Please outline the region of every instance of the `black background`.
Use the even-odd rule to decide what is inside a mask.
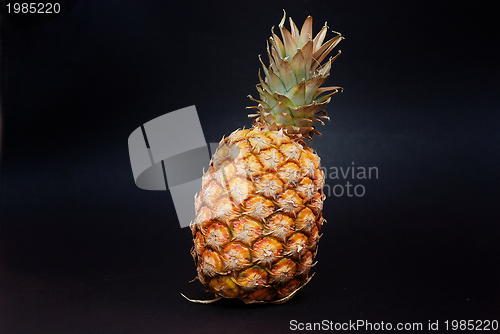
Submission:
[[[499,228],[499,104],[500,83],[498,36],[500,13],[495,1],[305,1],[227,2],[96,1],[81,1],[64,15],[25,30],[12,26],[5,16],[2,25],[2,121],[0,174],[0,333],[276,333],[287,332],[292,318],[302,322],[363,320],[390,323],[440,321],[440,331],[444,331],[444,320],[500,319]],[[327,20],[330,28],[347,37],[338,47],[343,53],[334,64],[328,84],[344,86],[344,93],[336,95],[326,109],[332,118],[313,143],[325,167],[377,166],[379,179],[349,181],[353,184],[363,184],[367,193],[362,197],[328,197],[323,213],[328,222],[323,229],[315,278],[286,305],[246,305],[236,300],[224,300],[212,305],[191,304],[179,295],[209,299],[199,282],[187,283],[197,274],[189,251],[192,244],[189,228],[180,229],[169,192],[144,191],[134,186],[126,139],[135,128],[159,115],[195,104],[208,142],[216,142],[237,128],[251,125],[245,107],[252,104],[245,95],[256,95],[258,54],[264,54],[271,26],[279,24],[283,7],[299,26],[308,15],[313,16],[315,34]],[[348,180],[327,180],[331,186]]]

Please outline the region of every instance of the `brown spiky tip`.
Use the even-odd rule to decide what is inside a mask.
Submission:
[[[290,135],[299,135],[305,138],[311,139],[313,134],[321,135],[315,128],[314,123],[318,122],[324,125],[323,120],[330,120],[323,108],[330,101],[332,96],[343,89],[337,86],[325,87],[320,87],[329,76],[332,62],[340,55],[340,51],[335,55],[322,64],[325,59],[343,38],[341,34],[336,32],[336,36],[324,43],[328,28],[326,23],[318,34],[313,39],[312,34],[312,16],[307,17],[300,31],[290,17],[290,31],[284,27],[286,11],[278,26],[281,33],[281,40],[274,32],[274,26],[271,30],[272,35],[267,46],[267,52],[270,66],[266,66],[259,55],[259,57],[265,76],[263,80],[259,70],[259,83],[256,87],[261,99],[255,99],[249,95],[250,99],[258,104],[247,108],[257,109],[256,113],[248,115],[251,117],[257,117],[253,126],[264,127],[274,130],[283,129]]]

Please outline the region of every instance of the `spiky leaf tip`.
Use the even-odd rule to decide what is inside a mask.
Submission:
[[[271,30],[267,51],[270,66],[266,66],[259,56],[265,76],[263,80],[259,72],[260,83],[256,85],[261,100],[255,99],[249,96],[258,106],[247,107],[257,109],[257,113],[248,116],[257,118],[254,125],[265,126],[272,129],[284,129],[290,134],[297,134],[310,138],[315,134],[321,135],[312,124],[316,122],[323,124],[322,119],[330,120],[322,107],[330,102],[331,97],[343,88],[337,86],[325,87],[320,87],[330,75],[331,64],[341,52],[322,63],[331,52],[344,37],[336,31],[336,36],[324,43],[328,28],[326,23],[316,36],[312,38],[312,16],[307,17],[300,31],[290,17],[290,32],[284,25],[286,18],[286,11],[278,26],[281,34],[281,40],[274,32],[274,26]]]

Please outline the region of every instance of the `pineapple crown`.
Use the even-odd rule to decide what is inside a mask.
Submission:
[[[300,32],[290,17],[291,32],[284,27],[287,12],[285,12],[279,25],[282,41],[274,32],[274,26],[271,30],[272,34],[267,45],[267,49],[270,65],[266,67],[259,56],[265,75],[264,81],[259,70],[259,77],[260,83],[256,85],[261,100],[254,99],[251,95],[247,96],[259,105],[246,108],[258,109],[257,114],[250,114],[249,117],[259,117],[255,120],[254,125],[270,128],[275,130],[284,129],[290,134],[295,134],[311,139],[313,134],[321,135],[315,128],[313,123],[318,122],[324,125],[322,119],[329,119],[326,112],[322,108],[330,101],[332,96],[338,92],[341,87],[320,87],[329,76],[332,62],[340,55],[340,51],[323,64],[320,64],[343,38],[340,33],[323,44],[328,28],[326,23],[316,37],[312,38],[312,17],[308,16],[305,21]]]

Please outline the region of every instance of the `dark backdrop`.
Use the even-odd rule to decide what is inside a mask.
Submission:
[[[302,322],[330,321],[417,322],[440,321],[441,331],[445,320],[500,320],[499,229],[499,81],[498,48],[499,8],[494,1],[295,1],[260,1],[226,3],[182,1],[174,4],[160,1],[81,1],[64,15],[24,30],[19,26],[13,27],[5,15],[2,24],[2,128],[0,166],[0,333],[174,333],[287,332],[292,319]],[[326,168],[355,166],[378,167],[378,180],[328,180],[328,184],[362,184],[367,192],[362,197],[330,196],[325,203],[324,215],[329,222],[324,226],[314,280],[285,305],[247,306],[238,301],[226,300],[208,306],[189,303],[180,296],[181,291],[192,298],[210,298],[199,282],[187,283],[197,274],[189,252],[192,243],[189,229],[180,229],[169,192],[143,191],[134,185],[128,154],[127,138],[134,129],[155,117],[194,104],[197,108],[207,142],[216,142],[237,128],[252,125],[247,118],[248,93],[256,96],[258,54],[264,54],[271,26],[279,24],[283,7],[300,26],[307,15],[313,16],[315,33],[325,23],[346,37],[338,47],[342,52],[327,83],[345,88],[326,109],[332,118],[313,143]]]

